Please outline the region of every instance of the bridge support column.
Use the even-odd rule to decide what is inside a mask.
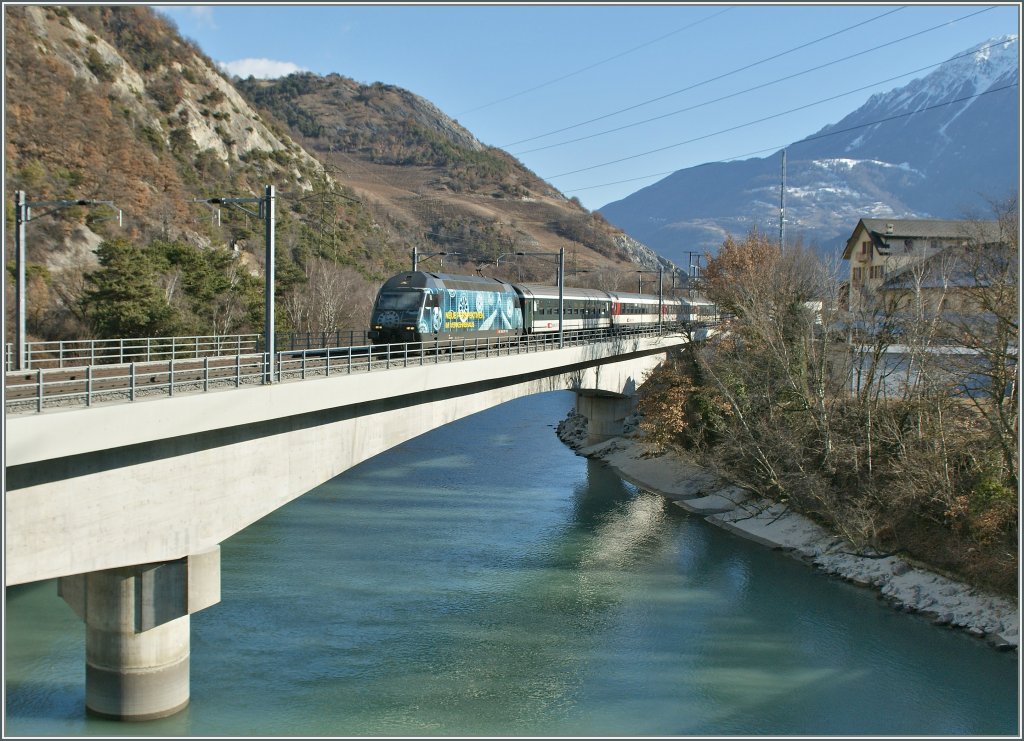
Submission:
[[[592,445],[622,434],[625,418],[633,412],[635,405],[635,397],[599,395],[576,392],[576,411],[588,419],[588,432],[586,444]]]
[[[86,711],[94,715],[121,720],[150,720],[174,714],[185,707],[189,702],[190,614],[220,601],[220,549],[216,546],[208,551],[172,561],[137,565],[63,577],[58,581],[58,593],[86,623]]]

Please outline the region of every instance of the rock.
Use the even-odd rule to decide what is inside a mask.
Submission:
[[[902,560],[896,560],[892,568],[892,574],[895,576],[900,576],[909,572],[911,568],[909,564]]]

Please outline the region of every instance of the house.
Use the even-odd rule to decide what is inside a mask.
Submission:
[[[999,242],[1000,238],[999,221],[963,221],[911,219],[860,219],[846,245],[842,259],[849,261],[848,308],[852,313],[869,309],[877,303],[877,299],[891,289],[905,292],[911,274],[917,272],[914,266],[927,266],[929,290],[943,287],[944,283],[936,278],[944,261],[940,256],[947,253],[951,248],[963,249],[968,246]],[[900,281],[892,280],[898,276],[902,276]]]

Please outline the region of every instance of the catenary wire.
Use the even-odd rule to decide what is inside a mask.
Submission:
[[[810,136],[793,143],[767,147],[739,155],[723,158],[716,162],[724,162],[741,159],[765,152],[778,151],[784,148],[789,149],[808,142],[904,118],[935,109],[978,98],[982,96],[1018,87],[1020,83],[1012,83],[1001,87],[990,89],[983,92],[928,106],[912,111],[887,117],[829,132]],[[658,177],[669,175],[678,172],[680,168],[673,170],[650,174],[627,179],[565,190],[564,193],[572,193]]]
[[[503,145],[499,148],[504,149],[545,137],[560,133],[624,113],[722,79],[789,54],[880,19],[905,8],[905,5],[900,7],[840,30],[730,71],[674,91],[662,95],[594,118]],[[988,8],[964,17],[965,18],[993,8]]]
[[[803,110],[887,83],[936,66],[942,62],[910,71],[851,90],[751,121],[690,139],[614,160],[549,176],[544,176],[543,179],[550,180],[611,165],[664,151],[750,126]]]
[[[858,57],[940,28],[946,24],[940,25],[911,34],[863,51],[858,52],[799,72],[720,97],[640,121],[569,140],[527,150],[510,153],[516,156],[541,151],[583,141],[677,115],[761,89]],[[955,56],[930,66],[934,66],[982,51],[1005,42],[999,41]],[[1012,37],[1015,42],[1018,37]]]
[[[490,107],[538,90],[632,53],[638,50],[656,43],[676,34],[717,17],[734,8],[729,7],[718,12],[639,45],[608,58],[591,64],[556,78],[510,95],[462,112],[459,117]]]

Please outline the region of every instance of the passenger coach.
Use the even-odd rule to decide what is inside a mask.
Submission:
[[[608,294],[599,290],[576,288],[562,288],[563,316],[563,330],[571,330],[605,328],[611,327],[612,302]],[[521,297],[524,317],[524,327],[527,333],[557,332],[559,328],[559,287],[537,284],[514,284]]]

